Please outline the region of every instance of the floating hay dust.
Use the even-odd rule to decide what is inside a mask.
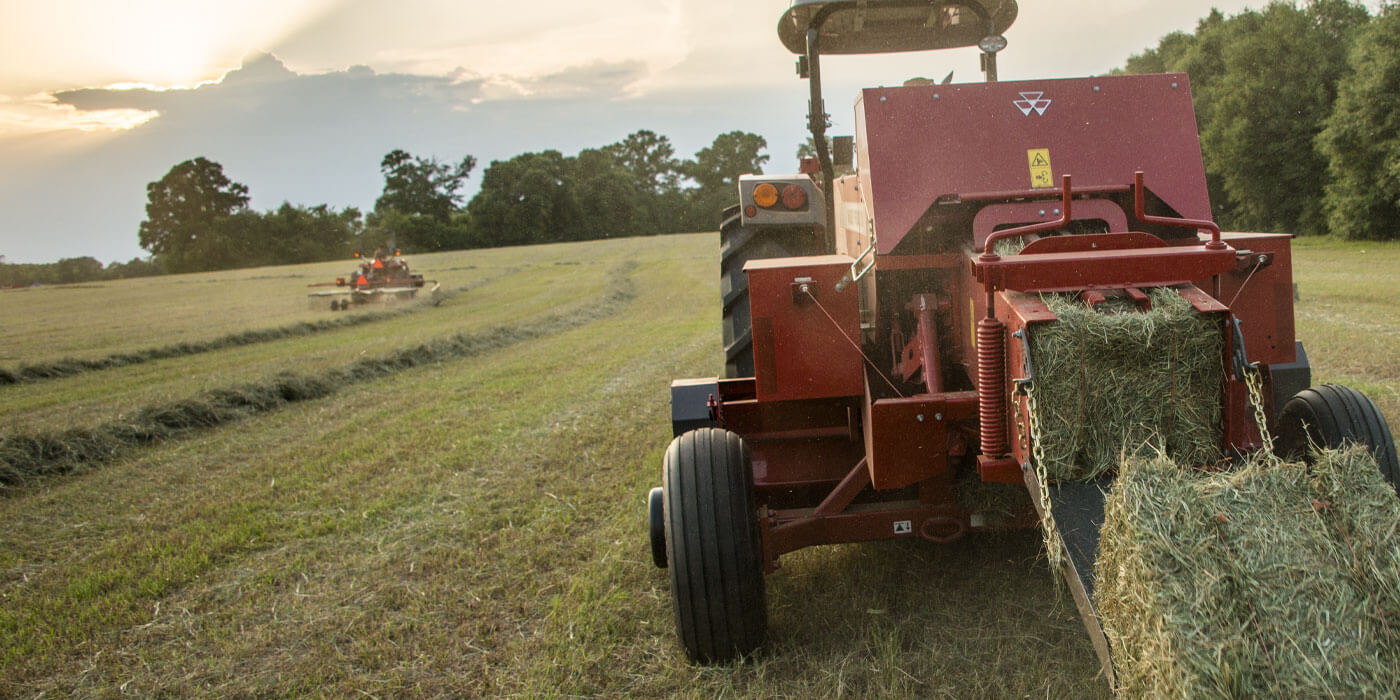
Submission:
[[[1030,343],[1039,428],[1035,435],[1042,448],[1045,471],[1051,480],[1090,478],[1117,467],[1125,455],[1161,452],[1185,464],[1207,464],[1219,459],[1221,411],[1222,343],[1219,320],[1198,312],[1171,287],[1150,289],[1151,310],[1140,313],[1127,297],[1113,297],[1091,309],[1074,295],[1048,294],[1042,297],[1059,321],[1031,326]]]
[[[1236,471],[1209,473],[1180,466],[1165,457],[1128,459],[1108,497],[1096,569],[1095,602],[1110,642],[1123,698],[1260,698],[1264,697],[1375,698],[1400,696],[1400,501],[1364,448],[1322,453],[1311,468],[1260,456]]]

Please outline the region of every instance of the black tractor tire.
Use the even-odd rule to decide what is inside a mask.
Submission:
[[[1349,441],[1366,447],[1375,459],[1385,480],[1400,492],[1400,467],[1392,434],[1384,417],[1373,402],[1359,391],[1343,385],[1327,384],[1302,390],[1287,401],[1279,415],[1275,441],[1275,453],[1283,459],[1310,461],[1311,446],[1336,449]]]
[[[814,255],[820,253],[819,232],[808,228],[755,229],[742,225],[738,205],[723,210],[720,231],[720,263],[724,356],[726,378],[751,377],[755,375],[753,358],[748,283],[743,267],[749,260]]]
[[[663,483],[666,551],[669,558],[670,582],[678,636],[688,656],[699,663],[726,662],[754,652],[765,640],[767,624],[762,549],[752,486],[752,470],[748,448],[739,436],[723,429],[705,428],[686,432],[672,441],[663,460]]]

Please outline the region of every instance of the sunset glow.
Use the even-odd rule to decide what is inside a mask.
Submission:
[[[0,102],[0,135],[15,133],[33,133],[70,130],[85,132],[122,131],[137,127],[158,116],[158,112],[129,109],[79,110],[70,105],[58,105],[51,96],[46,98],[20,102]]]

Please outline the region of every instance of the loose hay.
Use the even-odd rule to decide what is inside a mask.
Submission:
[[[1043,451],[1043,466],[1051,480],[1090,478],[1117,468],[1124,455],[1162,452],[1186,464],[1204,464],[1219,460],[1221,411],[1222,341],[1219,320],[1198,312],[1172,288],[1150,289],[1151,311],[1138,312],[1126,298],[1112,298],[1090,309],[1074,295],[1048,294],[1042,297],[1059,321],[1031,326],[1030,345],[1039,425],[1035,435]]]
[[[1323,453],[1312,467],[1259,457],[1232,473],[1207,473],[1179,466],[1165,457],[1128,459],[1108,496],[1096,570],[1095,602],[1110,642],[1122,696],[1136,698],[1258,698],[1267,697],[1364,698],[1397,697],[1400,688],[1400,501],[1363,448]]]
[[[353,327],[391,319],[430,308],[437,304],[421,300],[417,303],[396,309],[343,316],[311,322],[299,322],[278,327],[235,332],[205,341],[183,342],[143,349],[131,352],[116,353],[92,359],[64,358],[53,361],[25,364],[13,369],[0,368],[0,386],[50,379],[64,378],[83,373],[130,366],[158,360],[180,357]],[[470,289],[470,285],[454,291],[444,292],[437,297],[440,302]]]

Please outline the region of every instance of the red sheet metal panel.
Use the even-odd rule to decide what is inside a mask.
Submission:
[[[834,255],[756,260],[744,265],[748,276],[758,401],[779,401],[861,395],[863,391],[862,359],[859,348],[859,298],[854,286],[837,293],[835,286],[850,269],[851,257]]]
[[[1220,299],[1240,319],[1248,361],[1269,364],[1292,362],[1296,359],[1293,295],[1291,269],[1291,234],[1225,233],[1221,236],[1231,247],[1242,252],[1236,269],[1220,276]],[[1196,284],[1209,289],[1208,281],[1202,280]]]
[[[870,406],[866,427],[867,460],[873,486],[877,489],[900,488],[948,471],[948,450],[947,427],[951,422],[970,419],[976,411],[976,392],[968,391],[875,400]]]
[[[1130,185],[1136,170],[1145,171],[1153,191],[1183,217],[1209,219],[1210,208],[1187,75],[1168,74],[865,89],[856,103],[857,149],[861,166],[862,191],[874,220],[880,254],[890,254],[934,201],[942,196],[1017,191],[1058,186],[1060,174],[1072,173],[1076,189]]]

